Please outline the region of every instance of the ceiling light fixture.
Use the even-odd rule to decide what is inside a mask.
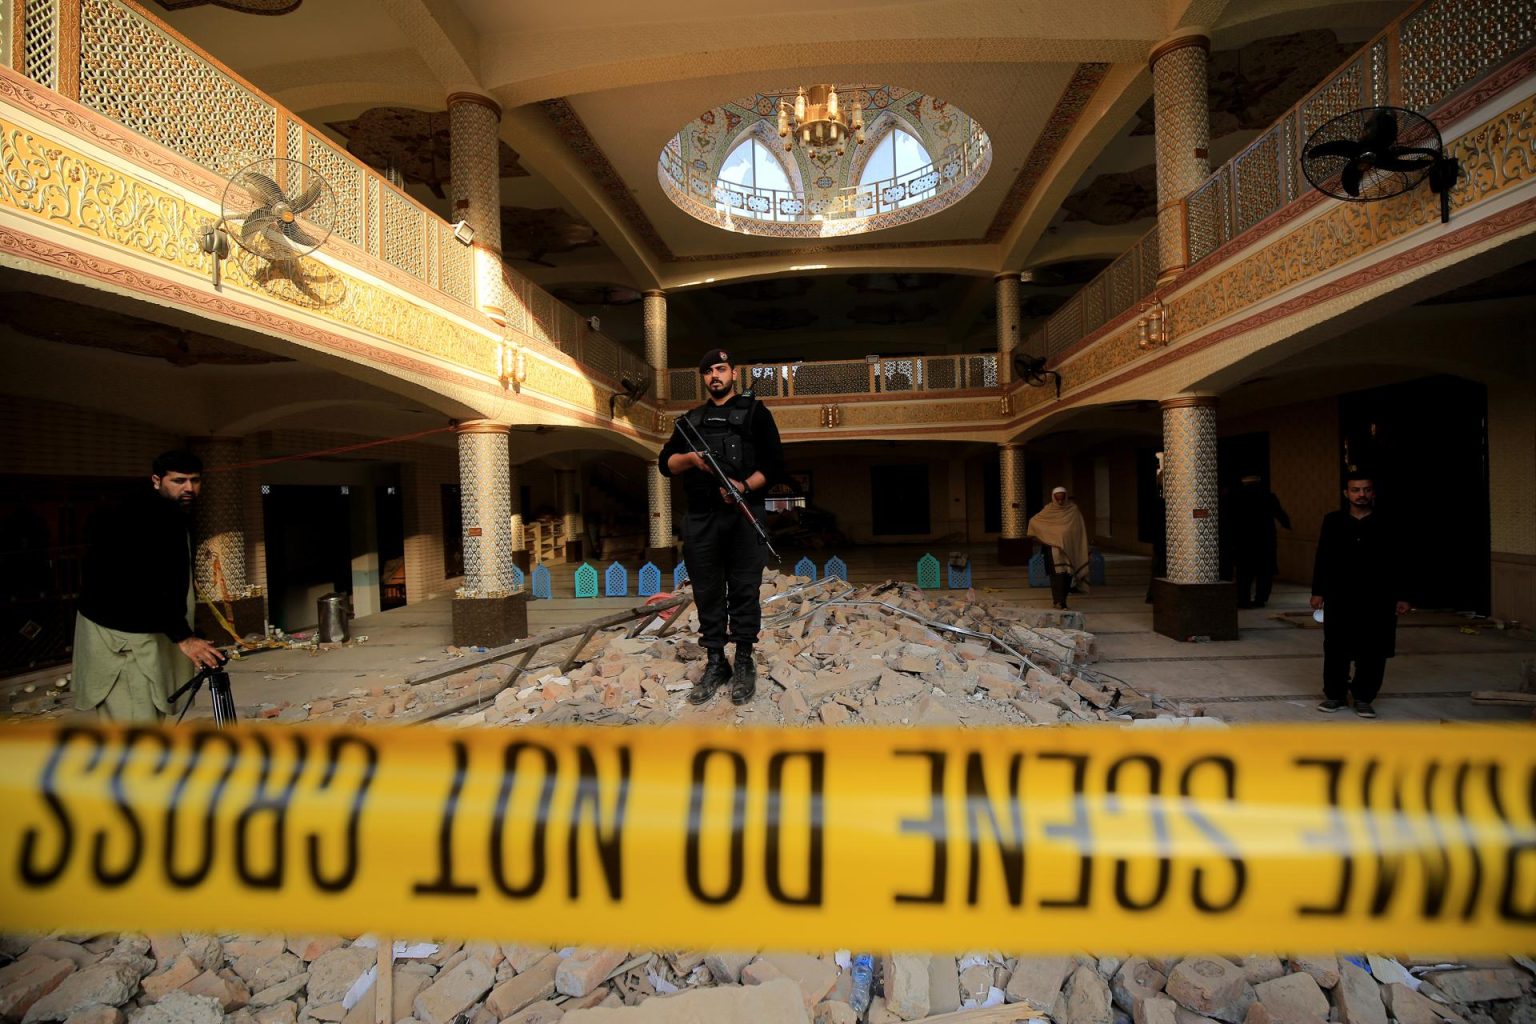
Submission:
[[[829,265],[825,264],[812,264],[808,265],[794,265],[789,268],[790,271],[808,271],[828,269]]]
[[[806,88],[801,86],[792,101],[786,96],[779,99],[778,132],[787,152],[797,139],[803,147],[814,149],[835,147],[839,156],[844,155],[850,137],[857,145],[865,142],[862,107],[855,101],[848,110],[841,104],[835,85],[819,84]]]

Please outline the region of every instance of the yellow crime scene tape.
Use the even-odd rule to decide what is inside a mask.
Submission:
[[[0,930],[125,929],[409,934],[654,948],[949,950],[992,947],[1013,952],[1392,949],[1465,955],[1536,950],[1536,745],[1529,727],[1253,727],[1190,731],[1067,726],[1010,730],[599,728],[132,728],[56,725],[0,727]]]

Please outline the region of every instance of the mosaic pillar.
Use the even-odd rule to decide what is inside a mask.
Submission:
[[[673,539],[672,498],[671,480],[658,472],[652,463],[646,467],[648,471],[648,541],[647,560],[654,563],[666,573],[675,567],[677,557]]]
[[[486,420],[470,420],[457,425],[464,575],[463,584],[453,603],[453,642],[459,646],[498,646],[526,636],[526,593],[513,593],[509,437],[509,425]]]
[[[669,371],[666,298],[664,291],[650,290],[644,293],[643,317],[646,359],[654,371],[653,393],[658,404],[666,401],[669,397]]]
[[[1019,295],[1020,281],[1017,273],[999,274],[994,278],[996,299],[997,380],[1000,386],[1005,388],[1013,381],[1012,358],[1020,339],[1020,314]]]
[[[1017,442],[1000,444],[999,466],[1001,512],[1001,530],[998,543],[999,561],[1005,565],[1027,565],[1030,553],[1030,543],[1025,534],[1029,513],[1025,505],[1025,471],[1024,444]]]
[[[564,550],[566,562],[577,563],[582,560],[584,524],[579,508],[579,474],[577,470],[560,470],[558,475],[564,534]]]
[[[471,93],[453,93],[449,98],[451,180],[449,184],[452,204],[451,221],[466,220],[475,232],[473,246],[476,303],[488,315],[504,325],[507,319],[501,259],[499,128],[502,111],[499,105],[489,98]]]
[[[1182,641],[1200,636],[1215,640],[1237,640],[1236,596],[1233,584],[1220,582],[1219,561],[1216,399],[1211,395],[1184,394],[1162,401],[1164,457],[1162,483],[1166,509],[1167,578],[1154,580],[1154,630]]]
[[[527,546],[526,533],[521,504],[521,474],[519,465],[510,465],[509,470],[510,522],[513,563],[526,574],[531,570],[531,561]]]
[[[217,645],[234,640],[202,598],[204,594],[215,602],[220,613],[240,637],[265,631],[265,598],[250,590],[246,563],[245,496],[247,489],[246,470],[226,469],[244,462],[241,438],[229,437],[189,438],[189,447],[203,460],[202,489],[194,506],[194,577],[198,596],[193,625]]]
[[[1149,57],[1153,78],[1159,238],[1159,285],[1174,278],[1188,266],[1187,211],[1183,201],[1209,174],[1209,119],[1207,73],[1208,38],[1202,34],[1184,34],[1156,46]]]

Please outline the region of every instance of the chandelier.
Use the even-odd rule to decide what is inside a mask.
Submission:
[[[835,147],[839,156],[844,155],[850,136],[857,145],[865,142],[862,108],[855,101],[849,110],[841,109],[836,87],[832,85],[814,85],[809,88],[800,87],[792,103],[786,98],[781,98],[778,117],[778,134],[784,141],[784,150],[789,151],[797,138],[804,147],[816,149]]]

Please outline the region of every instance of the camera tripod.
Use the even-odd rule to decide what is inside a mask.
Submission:
[[[199,691],[206,682],[209,690],[215,724],[219,729],[236,723],[236,712],[229,675],[222,666],[202,669],[191,679],[170,695],[169,701],[173,707],[183,694],[187,694],[187,701],[177,718],[178,724],[183,720],[195,701]]]

